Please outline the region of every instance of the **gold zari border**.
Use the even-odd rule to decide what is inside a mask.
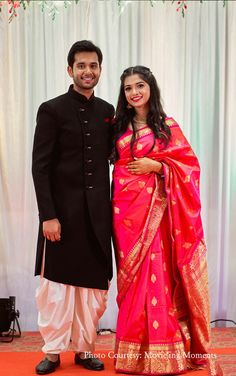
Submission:
[[[120,149],[122,149],[127,146],[131,142],[132,134],[131,134],[121,139],[118,140],[118,145]],[[152,134],[153,133],[151,129],[149,127],[145,127],[147,128],[142,129],[137,132],[137,136],[136,141],[142,137],[146,135]]]
[[[145,345],[134,343],[130,343],[122,341],[117,341],[116,348],[116,362],[115,367],[116,371],[120,372],[151,375],[179,373],[187,369],[187,359],[185,354],[184,345],[182,342],[171,344],[153,344]]]
[[[176,124],[176,121],[175,120],[170,118],[171,119],[166,119],[165,121],[166,125],[171,126]]]
[[[202,352],[208,352],[210,344],[210,308],[209,304],[208,281],[208,277],[206,255],[206,248],[204,240],[201,240],[193,255],[191,261],[187,264],[183,266],[182,272],[182,276],[186,289],[186,296],[191,309],[191,335],[193,344],[191,350],[194,352],[199,350]]]

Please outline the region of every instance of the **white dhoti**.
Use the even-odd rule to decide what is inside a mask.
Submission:
[[[96,331],[99,319],[106,309],[107,295],[107,291],[103,290],[71,286],[51,281],[41,277],[39,286],[36,291],[36,301],[39,313],[38,318],[38,323],[40,332],[44,340],[45,344],[42,349],[43,353],[54,354],[58,354],[67,350],[71,342],[71,348],[77,353],[81,352],[94,351],[94,347],[96,336]]]

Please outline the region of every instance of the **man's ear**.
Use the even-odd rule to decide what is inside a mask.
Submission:
[[[71,67],[69,65],[67,68],[67,71],[70,77],[73,77],[73,71]]]

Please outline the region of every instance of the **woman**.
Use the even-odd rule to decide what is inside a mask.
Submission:
[[[118,297],[119,313],[117,327],[116,356],[116,371],[128,373],[154,375],[183,373],[187,368],[198,368],[205,365],[209,343],[209,309],[206,252],[200,215],[199,180],[199,165],[196,157],[175,120],[166,116],[160,101],[160,92],[152,72],[147,67],[137,66],[126,69],[121,76],[121,85],[116,114],[113,183],[113,216],[114,238],[118,267]],[[212,369],[211,374],[218,374]]]

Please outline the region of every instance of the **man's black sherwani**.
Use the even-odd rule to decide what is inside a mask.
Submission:
[[[38,205],[40,222],[38,240],[35,274],[40,274],[44,247],[44,239],[42,231],[42,222],[57,217],[61,224],[61,242],[51,242],[46,239],[44,277],[50,280],[71,285],[92,288],[107,289],[108,283],[112,276],[111,241],[111,221],[110,188],[108,157],[111,151],[111,122],[114,115],[114,107],[103,100],[92,95],[89,100],[84,96],[73,90],[73,85],[66,94],[57,97],[42,104],[39,108],[37,116],[37,123],[34,140],[32,170]]]

